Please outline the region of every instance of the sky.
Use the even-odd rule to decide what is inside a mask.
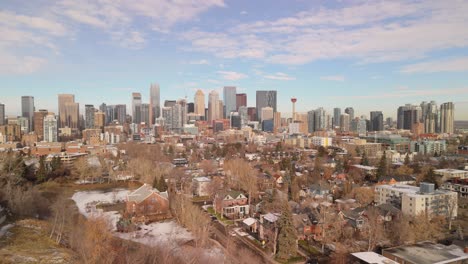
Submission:
[[[0,102],[6,105],[6,114],[20,115],[20,96],[34,95],[36,109],[57,110],[57,93],[74,93],[82,108],[85,104],[113,104],[124,103],[130,106],[132,92],[141,92],[145,102],[149,100],[150,83],[160,83],[162,101],[187,97],[191,102],[197,89],[204,89],[206,96],[211,89],[221,92],[223,86],[238,86],[238,91],[247,93],[249,106],[255,106],[255,90],[278,90],[278,110],[285,113],[291,112],[290,97],[298,97],[296,111],[303,112],[322,107],[326,109],[353,107],[357,115],[369,115],[369,111],[382,110],[385,117],[396,117],[396,108],[402,104],[434,100],[439,104],[450,101],[455,102],[456,120],[468,120],[468,1],[455,0],[439,1],[283,0],[138,0],[34,0],[1,0],[0,8]]]

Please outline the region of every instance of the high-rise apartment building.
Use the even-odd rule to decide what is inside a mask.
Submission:
[[[356,134],[357,132],[359,136],[365,136],[367,133],[367,129],[368,129],[367,125],[367,121],[365,116],[361,116],[357,121],[356,126]]]
[[[238,110],[239,115],[241,120],[241,128],[246,127],[249,120],[248,112],[248,108],[245,106],[240,106]],[[255,112],[254,110],[253,112]]]
[[[278,131],[281,127],[282,126],[281,121],[281,112],[277,112],[275,113],[274,114],[274,119],[273,117],[274,123],[274,131],[275,133],[278,132]]]
[[[340,128],[341,132],[349,132],[350,130],[350,115],[346,113],[344,113],[340,115]]]
[[[267,90],[269,91],[256,91],[256,100],[257,118],[261,118],[261,109],[265,107],[272,107],[274,112],[278,111],[277,110],[277,91],[271,90]]]
[[[49,114],[48,110],[42,109],[38,110],[40,111],[34,112],[34,118],[33,116],[34,122],[34,131],[36,134],[38,138],[38,141],[42,141],[44,137],[44,121],[45,117]]]
[[[105,125],[106,125],[106,116],[104,112],[100,111],[96,111],[94,114],[94,127],[95,129],[99,129],[103,130]]]
[[[314,131],[324,131],[328,129],[329,125],[329,121],[327,117],[326,111],[321,107],[314,111]]]
[[[220,104],[219,95],[217,91],[213,90],[209,93],[208,104],[208,122],[211,124],[213,120],[219,119],[221,118],[221,114],[219,104]]]
[[[340,127],[341,108],[334,108],[333,111],[333,126],[336,127]]]
[[[397,115],[397,127],[398,129],[402,129],[411,130],[413,124],[424,121],[423,120],[423,111],[421,106],[420,105],[416,105],[406,104],[405,106],[401,106],[398,108]],[[423,108],[426,108],[425,104]]]
[[[76,130],[79,128],[79,104],[75,103],[75,99],[74,95],[70,94],[58,94],[59,115],[59,119],[58,124],[59,124],[59,128],[63,128],[67,127]]]
[[[223,92],[224,112],[224,116],[225,118],[229,118],[231,112],[233,112],[237,111],[236,104],[237,97],[236,96],[236,87],[232,86],[226,86],[223,88]]]
[[[145,124],[149,124],[150,120],[150,104],[143,103],[142,105],[141,103],[141,122],[144,122]]]
[[[35,108],[34,105],[34,97],[32,96],[22,96],[21,98],[22,112],[22,117],[27,118],[28,122],[28,125],[26,133],[33,130],[34,126],[34,120],[33,120]]]
[[[205,95],[201,89],[197,90],[194,97],[195,113],[196,114],[200,116],[205,116]]]
[[[236,107],[237,111],[241,106],[247,106],[247,94],[243,93],[239,93],[241,94],[236,94]]]
[[[57,142],[58,136],[58,122],[53,113],[49,113],[44,119],[43,128],[44,128],[43,135],[43,140],[47,142]]]
[[[161,109],[160,102],[160,89],[159,84],[154,83],[156,84],[151,84],[150,89],[150,103],[149,107],[150,107],[149,117],[150,125],[151,125],[155,124],[155,120],[160,117],[160,107]]]
[[[26,134],[29,133],[29,119],[25,117],[19,117],[17,120],[19,126],[22,134]]]
[[[256,121],[258,120],[257,115],[257,111],[256,107],[247,107],[247,111],[249,119],[249,121]]]
[[[141,93],[132,93],[132,119],[133,123],[138,124],[142,123],[141,122],[141,108],[142,100]]]
[[[441,130],[440,129],[440,124],[439,126],[440,119],[439,114],[439,110],[438,106],[435,101],[431,101],[430,103],[424,104],[422,103],[421,107],[423,110],[423,116],[422,120],[424,124],[424,133],[436,133]]]
[[[371,111],[370,114],[370,126],[369,131],[383,131],[383,123],[384,125],[383,118],[383,113],[380,111]]]
[[[315,122],[315,111],[313,110],[307,112],[308,124],[308,133],[313,133],[315,130],[315,126],[314,128]]]
[[[117,120],[119,124],[123,125],[123,124],[127,123],[127,121],[126,116],[127,118],[126,109],[126,105],[124,104],[119,104],[114,106],[114,112],[115,116],[114,120]]]
[[[93,129],[95,124],[95,119],[94,121],[95,116],[95,112],[96,110],[94,107],[94,105],[87,104],[86,106],[85,104],[85,129]]]
[[[5,119],[5,105],[0,103],[0,126],[1,126],[6,124]]]
[[[454,133],[454,106],[453,102],[445,102],[447,103],[443,103],[440,107],[440,133],[448,133],[450,134]]]

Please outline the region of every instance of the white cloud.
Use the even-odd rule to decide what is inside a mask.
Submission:
[[[144,36],[141,32],[137,31],[131,31],[129,32],[122,31],[118,32],[112,32],[111,36],[114,41],[118,43],[122,47],[132,49],[138,49],[142,48],[145,44],[146,40]]]
[[[37,71],[46,64],[46,60],[42,58],[29,56],[25,56],[21,57],[8,54],[2,54],[0,51],[0,57],[2,58],[0,61],[0,75],[16,75],[29,74]]]
[[[240,12],[240,15],[247,15],[248,13],[248,12],[244,10]]]
[[[56,21],[49,19],[33,16],[21,15],[6,11],[0,11],[0,24],[2,24],[11,28],[21,27],[36,30],[44,31],[52,35],[62,36],[66,34],[67,30],[64,25]]]
[[[332,9],[324,8],[312,9],[295,15],[274,20],[260,21],[242,24],[220,32],[204,32],[199,30],[186,32],[183,37],[190,42],[190,50],[205,52],[223,58],[242,58],[255,59],[277,64],[305,64],[313,61],[343,58],[354,58],[360,63],[377,63],[391,61],[400,61],[425,57],[431,52],[453,48],[468,47],[468,32],[466,28],[468,21],[468,1],[454,1],[449,4],[438,1],[418,1],[414,2],[396,1],[367,1],[352,6],[352,2],[344,3],[342,7]]]
[[[405,89],[398,89],[398,88],[393,91],[376,94],[355,95],[337,96],[331,98],[338,99],[378,99],[399,98],[412,98],[419,97],[417,98],[428,97],[442,96],[463,95],[468,95],[468,87],[462,88],[435,89],[410,89],[405,87]]]
[[[320,77],[321,80],[332,81],[336,81],[343,82],[345,79],[345,77],[341,75],[333,75],[329,76],[324,76]]]
[[[221,75],[225,80],[229,80],[234,81],[243,79],[248,77],[248,76],[242,73],[231,71],[217,71],[217,73]]]
[[[446,72],[461,72],[468,71],[468,57],[461,57],[459,58],[453,58],[441,60],[435,60],[412,64],[404,66],[401,70],[402,73],[423,73]]]
[[[283,73],[279,72],[276,73],[271,75],[265,75],[264,78],[276,80],[280,80],[285,81],[295,80],[297,78],[288,75],[288,74]]]
[[[209,63],[209,61],[204,59],[200,59],[202,60],[198,60],[190,61],[189,64],[196,65],[208,65]]]

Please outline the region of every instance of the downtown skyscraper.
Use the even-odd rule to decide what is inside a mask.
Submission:
[[[28,120],[28,125],[27,130],[28,132],[33,130],[34,126],[34,113],[35,109],[34,104],[34,97],[32,96],[22,96],[21,98],[22,116]]]
[[[200,89],[196,91],[194,98],[194,113],[202,117],[206,116],[205,115],[205,95],[202,90],[201,91]]]
[[[94,128],[95,120],[95,111],[94,105],[87,104],[86,106],[85,104],[85,128],[88,129],[92,129]]]
[[[231,113],[232,112],[236,112],[236,99],[237,101],[236,92],[236,87],[230,86],[225,86],[223,89],[224,110],[224,117],[228,119]]]
[[[142,100],[141,93],[132,93],[132,118],[133,123],[138,124],[142,123],[141,122],[141,108]]]
[[[272,107],[274,113],[277,112],[277,91],[272,90],[269,90],[265,91],[256,91],[256,103],[257,119],[260,119],[261,115],[261,112],[262,108],[267,107]]]
[[[341,108],[334,108],[333,111],[333,126],[336,127],[340,127]]]
[[[212,123],[213,120],[220,119],[222,115],[222,112],[220,112],[220,104],[219,95],[217,91],[213,90],[209,93],[208,104],[208,119],[207,119],[209,123]]]
[[[154,83],[156,84],[151,84],[150,89],[149,117],[149,121],[150,125],[151,125],[155,124],[155,120],[160,117],[161,106],[160,103],[160,89],[159,84]]]
[[[384,124],[383,119],[383,115],[382,111],[371,111],[370,114],[370,124],[369,131],[383,131],[384,126],[382,125]]]
[[[58,122],[59,128],[63,128],[67,127],[70,128],[76,132],[79,127],[79,104],[75,102],[75,96],[72,94],[59,94],[58,97],[59,120]]]
[[[0,125],[5,125],[5,105],[1,103],[0,104]]]
[[[440,107],[440,133],[447,133],[451,134],[454,133],[454,104],[451,102],[445,102],[447,103],[443,103]]]

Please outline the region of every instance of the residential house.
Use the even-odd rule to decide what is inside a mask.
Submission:
[[[151,187],[150,185],[145,184],[141,186],[141,187],[127,195],[126,204],[126,213],[132,220],[132,222],[145,223],[166,219],[171,217],[169,206],[168,193],[166,192],[160,192],[156,189]]]
[[[385,203],[387,204],[383,204],[376,206],[376,207],[380,215],[381,219],[387,222],[391,222],[401,214],[401,210],[400,210],[391,204]]]
[[[330,194],[331,189],[329,185],[330,184],[328,184],[324,182],[320,182],[320,183],[310,185],[307,191],[308,192],[307,194],[311,197],[315,197],[317,196],[325,198],[326,197]]]
[[[249,208],[248,199],[244,193],[240,191],[229,191],[228,193],[222,196],[215,197],[214,204],[216,208],[217,212],[222,212],[222,215],[230,219],[241,219],[249,215]]]
[[[207,177],[196,177],[192,179],[193,187],[193,195],[201,197],[208,196],[210,195],[209,190],[209,186],[211,182],[211,179]]]
[[[254,218],[250,217],[248,218],[247,218],[242,221],[243,227],[247,232],[252,233],[257,233],[258,231],[258,220]]]
[[[307,214],[293,214],[292,219],[293,217],[293,223],[299,240],[306,240],[308,236],[312,235],[312,224]]]
[[[260,240],[267,242],[269,246],[273,246],[274,245],[277,238],[278,226],[278,222],[280,215],[279,213],[268,213],[264,215],[260,215],[259,226],[259,236]],[[268,242],[272,242],[273,243],[268,243]]]
[[[362,228],[363,225],[365,221],[365,217],[363,216],[364,210],[364,208],[354,208],[356,209],[342,211],[338,213],[342,218],[343,220],[347,222],[348,225],[356,229],[357,228],[358,229]]]
[[[275,184],[275,180],[274,179],[271,175],[265,173],[261,173],[257,175],[257,183],[259,191],[264,191],[268,189],[272,189],[273,188]]]

